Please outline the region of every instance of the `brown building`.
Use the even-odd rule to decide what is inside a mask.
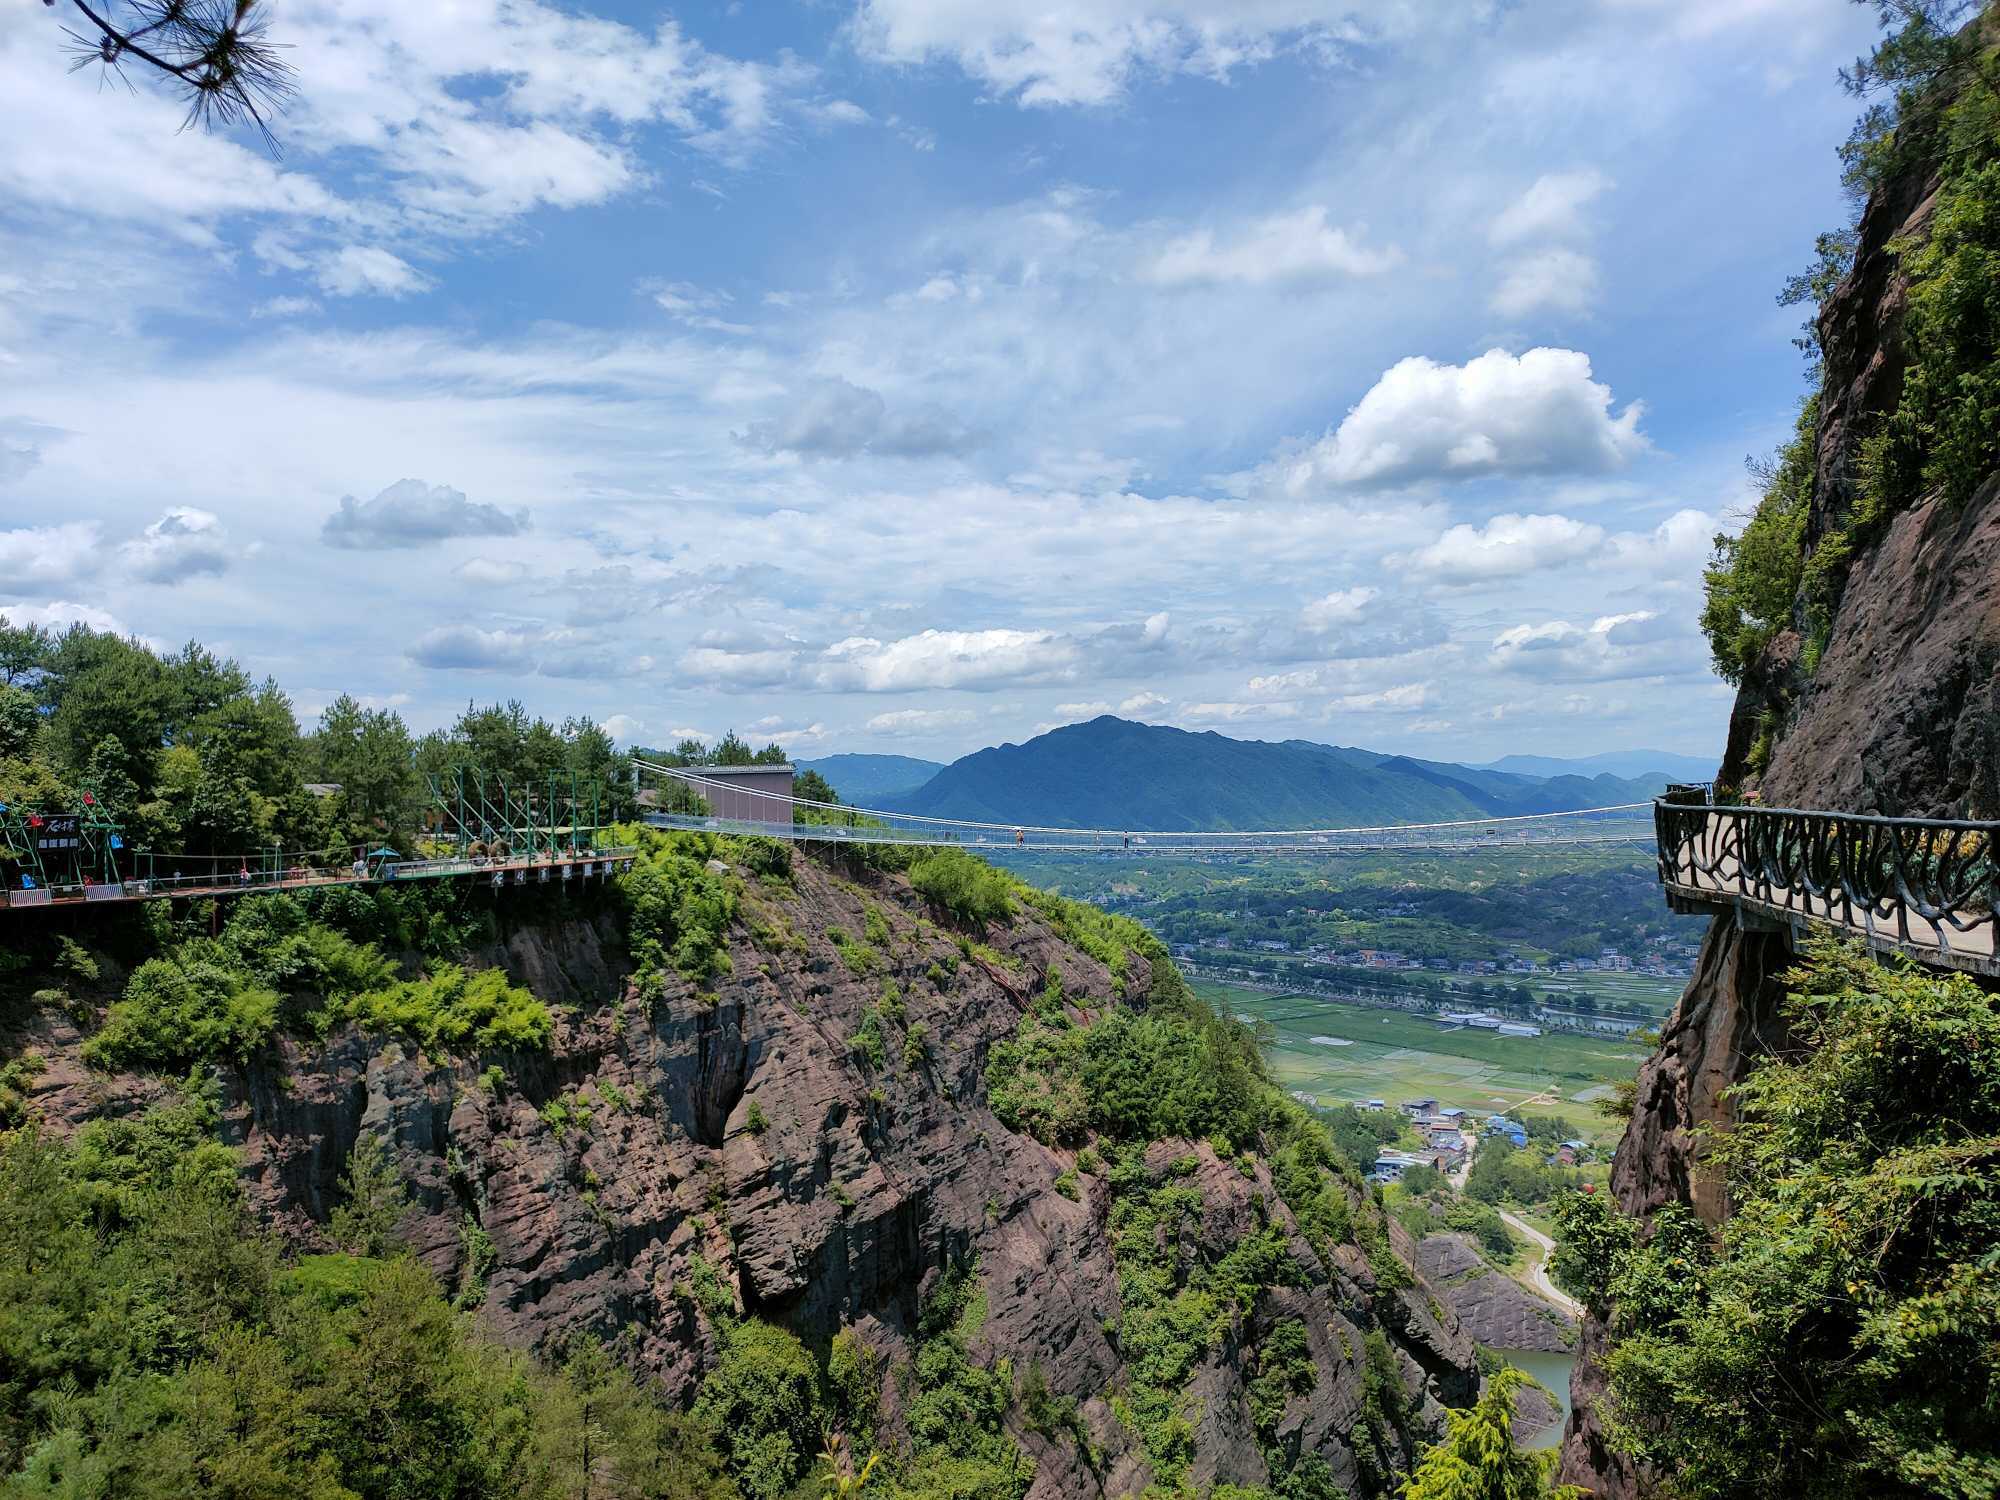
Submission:
[[[794,768],[789,764],[692,768],[694,773],[713,785],[696,785],[693,789],[708,801],[713,815],[720,818],[786,823],[793,821],[790,803],[783,800],[793,794]]]

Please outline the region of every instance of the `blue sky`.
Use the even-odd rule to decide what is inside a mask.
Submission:
[[[1776,288],[1843,213],[1833,151],[1854,111],[1833,72],[1870,43],[1870,12],[1841,0],[1629,0],[1342,4],[1327,0],[788,0],[685,8],[508,0],[280,0],[271,21],[301,79],[276,160],[254,140],[180,132],[172,100],[65,70],[60,10],[16,0],[0,20],[0,380],[0,614],[119,627],[163,645],[197,636],[283,681],[306,723],[343,689],[430,727],[473,698],[593,716],[640,743],[736,729],[807,755],[866,749],[942,757],[1104,711],[1259,738],[1295,736],[1463,760],[1632,746],[1718,751],[1729,701],[1693,625],[1708,537],[1742,519],[1745,454],[1769,452],[1791,425],[1804,374]]]

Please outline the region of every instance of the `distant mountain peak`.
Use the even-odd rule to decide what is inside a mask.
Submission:
[[[1674,770],[1628,780],[1565,762],[1554,776],[1469,766],[1303,740],[1261,741],[1145,723],[1107,714],[1051,729],[1026,741],[985,748],[940,769],[922,785],[879,804],[897,811],[980,821],[1175,831],[1346,826],[1516,815],[1641,800],[1662,789]]]

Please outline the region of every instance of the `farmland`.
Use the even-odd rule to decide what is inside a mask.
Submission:
[[[1506,1108],[1567,1117],[1596,1143],[1615,1141],[1619,1126],[1596,1109],[1617,1082],[1631,1077],[1646,1054],[1636,1043],[1561,1033],[1519,1039],[1471,1029],[1445,1030],[1432,1020],[1410,1014],[1212,982],[1200,982],[1195,987],[1223,1010],[1269,1027],[1266,1056],[1274,1078],[1287,1090],[1309,1094],[1325,1103],[1360,1103],[1378,1097],[1394,1105],[1406,1098],[1429,1096],[1480,1115]]]

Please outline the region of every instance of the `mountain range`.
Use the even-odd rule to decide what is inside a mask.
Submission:
[[[1350,826],[1548,812],[1645,801],[1671,781],[1708,775],[1713,768],[1691,757],[1658,753],[1659,765],[1645,766],[1653,752],[1616,752],[1577,762],[1517,755],[1489,766],[1471,766],[1304,741],[1247,741],[1104,716],[1050,731],[1028,741],[984,749],[944,766],[905,757],[846,755],[798,763],[821,773],[845,801],[901,812],[991,822],[1178,831]]]

